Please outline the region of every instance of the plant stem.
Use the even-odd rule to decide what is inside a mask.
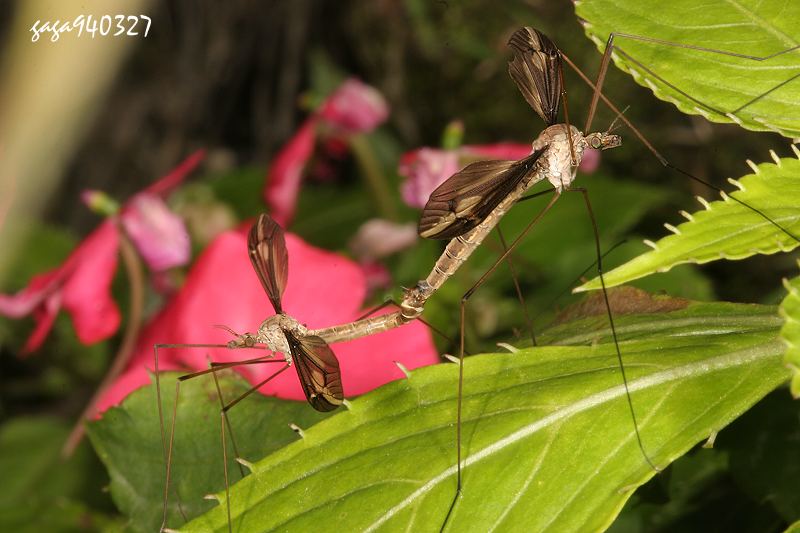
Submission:
[[[127,322],[123,337],[113,363],[89,402],[84,409],[61,450],[62,458],[69,458],[74,452],[85,433],[85,421],[94,414],[97,404],[110,386],[127,366],[132,354],[141,327],[144,296],[144,279],[142,263],[134,246],[127,235],[119,219],[115,217],[111,220],[117,225],[120,242],[120,255],[130,283],[130,302]]]
[[[389,190],[387,182],[373,151],[365,136],[361,135],[353,135],[349,140],[349,144],[370,190],[371,194],[375,199],[378,211],[381,217],[389,220],[398,221],[398,213]]]

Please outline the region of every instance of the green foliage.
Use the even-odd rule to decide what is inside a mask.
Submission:
[[[19,254],[15,256],[6,279],[2,280],[4,291],[17,290],[25,285],[30,277],[30,273],[46,270],[57,267],[62,260],[67,257],[76,243],[76,238],[61,228],[46,225],[40,222],[24,221],[25,231],[29,234],[29,238],[23,242],[23,247]]]
[[[0,468],[4,481],[3,491],[0,495],[0,530],[22,532],[51,531],[77,531],[89,526],[96,528],[111,522],[103,513],[108,511],[108,503],[99,493],[99,487],[104,481],[96,459],[86,445],[81,446],[69,460],[63,460],[60,456],[60,450],[69,433],[69,427],[60,420],[50,417],[21,417],[5,421],[0,428]]]
[[[485,530],[494,525],[507,530],[524,523],[526,531],[546,529],[597,529],[608,526],[635,488],[656,474],[643,459],[636,442],[615,355],[601,308],[595,303],[580,310],[580,316],[553,329],[547,337],[555,346],[468,358],[465,367],[463,450],[469,465],[465,472],[465,491],[447,528]],[[457,365],[443,364],[414,371],[408,379],[394,382],[353,401],[349,408],[305,431],[304,437],[258,462],[251,475],[230,488],[235,530],[308,530],[322,522],[342,530],[362,530],[372,525],[383,529],[438,530],[455,490],[454,426]],[[719,431],[788,376],[781,362],[782,344],[777,338],[780,321],[774,308],[650,298],[638,293],[624,297],[630,316],[617,308],[618,332],[643,444],[652,460],[662,468],[703,439]],[[135,462],[139,477],[153,467],[159,480],[160,443],[153,425],[152,390],[131,397],[105,421],[93,425],[93,438],[113,474],[118,464]],[[128,441],[113,461],[97,438],[100,424],[116,425],[115,420],[149,421],[149,460],[131,461],[130,453],[142,454],[138,431],[127,431]],[[218,419],[213,413],[217,400],[207,391],[191,401],[205,397],[209,410],[204,420],[193,422],[181,411],[179,433],[186,435],[196,423],[211,429],[209,449],[199,437],[183,437],[202,449],[202,462],[220,462]],[[188,531],[228,530],[224,503],[184,527]],[[258,423],[247,416],[248,424],[237,431],[237,439],[266,438],[282,425],[274,419]],[[178,476],[183,506],[196,505],[187,496],[192,483]],[[191,473],[207,465],[191,462]],[[158,490],[149,504],[157,506]]]
[[[263,200],[261,196],[252,192],[261,189],[266,172],[265,168],[252,167],[250,168],[242,168],[213,177],[210,182],[211,189],[215,197],[235,209],[237,215],[243,219],[253,217],[263,211]]]
[[[467,358],[464,423],[465,493],[456,506],[448,530],[598,530],[611,524],[614,531],[725,529],[718,517],[737,510],[738,525],[760,530],[797,519],[796,406],[780,388],[718,436],[718,450],[691,448],[727,425],[789,376],[781,361],[782,339],[790,345],[785,361],[793,370],[792,392],[800,394],[797,347],[798,280],[791,281],[779,317],[774,308],[647,298],[636,292],[610,293],[644,448],[665,473],[655,476],[637,446],[602,301],[592,297],[558,315],[558,308],[580,297],[563,294],[595,259],[594,236],[580,195],[565,195],[515,253],[515,263],[536,327],[555,319],[556,325],[538,334],[541,348]],[[558,7],[530,10],[530,2],[433,2],[407,0],[391,11],[344,8],[324,31],[334,36],[347,15],[353,18],[344,53],[308,43],[311,54],[302,58],[300,86],[311,88],[292,102],[299,121],[351,72],[386,91],[393,103],[390,123],[360,139],[366,152],[336,160],[337,181],[304,181],[291,231],[317,246],[342,251],[363,222],[383,213],[364,176],[369,163],[379,170],[397,221],[414,221],[419,213],[401,204],[396,170],[400,153],[438,140],[445,123],[463,119],[466,143],[530,140],[542,127],[506,75],[505,37],[520,24],[537,26],[590,72],[596,69],[598,54],[577,36],[578,25]],[[454,493],[456,366],[447,364],[425,369],[358,399],[326,421],[305,404],[252,395],[229,413],[240,457],[259,463],[244,480],[228,440],[235,530],[358,530],[379,522],[382,530],[438,530]],[[91,441],[110,474],[110,494],[124,518],[109,518],[100,466],[83,448],[66,464],[55,459],[68,427],[48,419],[14,419],[0,426],[0,469],[8,485],[0,502],[0,531],[74,530],[82,527],[155,531],[161,523],[165,471],[154,386],[141,390],[88,426]],[[644,233],[678,196],[659,166],[637,152],[629,132],[622,149],[604,154],[604,171],[580,179],[590,192],[604,252],[628,238],[603,259],[606,266],[632,260],[606,276],[609,284],[628,283],[677,296],[713,301],[715,286],[732,285],[689,264],[792,249],[798,242],[731,199],[712,203],[642,257],[631,233]],[[617,53],[614,61],[657,95],[685,111],[751,129],[800,136],[800,80],[794,80],[739,109],[758,94],[797,74],[797,51],[762,63],[622,38],[616,44],[670,82],[725,115],[692,101]],[[732,3],[641,0],[581,0],[576,5],[589,37],[602,49],[611,30],[759,55],[800,42],[795,3],[771,0]],[[192,530],[227,530],[225,507],[203,497],[214,492],[225,503],[218,397],[212,379],[185,381],[179,405],[167,525]],[[1,412],[30,412],[29,397],[40,403],[33,408],[77,415],[92,392],[86,381],[98,380],[115,340],[87,348],[77,343],[70,322],[62,313],[41,357],[15,363],[0,387]],[[491,351],[496,340],[518,344],[510,332],[523,326],[511,279],[503,265],[470,302],[467,319],[468,350]],[[731,193],[798,234],[798,161],[786,158],[739,180],[745,190]],[[238,167],[199,183],[204,201],[221,202],[242,221],[263,210],[264,167]],[[493,235],[427,305],[425,318],[454,338],[458,333],[457,307],[463,295],[501,252]],[[58,264],[75,242],[60,230],[38,227],[3,289],[23,287],[33,275]],[[425,275],[441,251],[441,243],[426,241],[385,260],[395,286],[412,284]],[[633,104],[628,115],[660,149],[683,126],[646,103],[633,101],[613,88],[609,94],[618,104]],[[516,206],[501,223],[510,241],[543,205],[532,201]],[[31,327],[2,319],[3,356],[22,344]],[[571,111],[583,119],[587,89],[566,72]],[[175,375],[162,377],[163,410],[171,421]],[[225,374],[220,382],[227,399],[247,389],[241,379]],[[744,158],[727,132],[725,149],[712,153],[714,161]],[[409,22],[401,32],[383,34],[378,20],[397,20],[397,14]],[[122,275],[113,289],[123,311],[128,288]],[[302,439],[288,427],[291,422],[306,430]],[[230,146],[248,154],[254,147]],[[41,366],[34,380],[25,374]]]
[[[682,263],[704,263],[720,259],[742,259],[757,254],[771,254],[794,249],[799,244],[796,235],[800,234],[800,211],[796,208],[800,201],[800,160],[793,158],[776,158],[776,163],[763,163],[754,168],[755,173],[743,177],[735,183],[740,190],[730,193],[735,200],[725,195],[721,201],[703,202],[706,209],[690,215],[683,214],[689,220],[675,227],[667,226],[674,233],[653,244],[652,249],[604,275],[606,286],[616,286],[658,272],[662,272]],[[600,281],[596,278],[577,289],[582,290],[600,289]],[[764,216],[742,204],[759,209]]]
[[[133,530],[147,532],[157,530],[162,521],[165,474],[165,464],[156,406],[156,386],[135,391],[122,405],[108,410],[102,418],[88,425],[88,435],[111,476],[111,494],[116,504],[131,520]],[[219,401],[214,383],[209,375],[182,383],[175,435],[172,466],[172,487],[167,523],[172,524],[182,516],[193,517],[214,506],[213,502],[202,499],[205,495],[224,489],[224,478],[220,428]],[[241,458],[256,458],[297,439],[288,424],[293,423],[305,428],[326,417],[308,407],[305,402],[281,401],[255,394],[231,412],[229,419],[234,430],[235,444]],[[163,410],[165,418],[165,434],[169,434],[173,411],[176,374],[164,374],[161,379]],[[221,373],[219,382],[226,401],[230,401],[249,389],[248,383],[227,373]],[[241,477],[240,467],[234,460],[233,443],[227,443],[229,454],[228,471],[233,482]]]
[[[787,345],[785,360],[786,365],[792,370],[791,388],[791,392],[794,398],[800,397],[800,278],[797,277],[789,281],[785,281],[785,285],[788,293],[781,304],[780,312],[783,317],[785,322],[781,330],[781,337]]]
[[[768,501],[784,521],[788,523],[800,519],[800,493],[797,489],[797,481],[800,476],[800,464],[795,460],[797,443],[800,438],[800,406],[781,388],[768,396],[741,417],[730,432],[723,432],[717,442],[718,447],[728,453],[730,458],[730,474],[741,488],[750,495],[753,501]]]
[[[657,97],[673,103],[685,113],[701,115],[715,122],[735,123],[755,131],[776,131],[788,137],[800,136],[800,83],[792,78],[797,76],[798,52],[794,51],[762,61],[678,47],[674,47],[618,36],[614,41],[616,52],[613,57],[616,64],[642,85],[650,88]],[[610,33],[621,33],[757,57],[765,57],[797,46],[800,41],[800,3],[781,0],[750,0],[734,3],[721,0],[712,0],[701,3],[690,0],[670,1],[668,10],[660,0],[578,0],[575,13],[585,21],[585,32],[603,52]],[[625,59],[622,50],[630,56]]]

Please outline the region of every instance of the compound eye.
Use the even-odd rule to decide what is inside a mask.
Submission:
[[[593,137],[590,142],[591,147],[594,149],[600,149],[602,145],[602,143],[600,139],[596,137]]]

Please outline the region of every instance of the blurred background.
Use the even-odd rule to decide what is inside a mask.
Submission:
[[[3,55],[0,101],[0,292],[11,296],[30,286],[33,276],[57,269],[109,213],[170,172],[197,150],[206,150],[201,165],[164,199],[187,226],[193,259],[219,234],[269,208],[263,195],[280,194],[277,159],[307,122],[347,80],[355,78],[375,89],[388,112],[369,129],[318,124],[312,151],[298,164],[303,177],[295,201],[283,202],[285,228],[314,246],[348,256],[362,267],[369,291],[365,306],[378,304],[426,275],[443,244],[408,237],[420,211],[402,190],[415,171],[401,168],[423,147],[456,151],[462,165],[478,156],[461,145],[529,144],[544,126],[508,77],[506,41],[515,29],[526,24],[542,30],[592,78],[598,71],[600,54],[585,37],[569,1],[522,0],[324,2],[304,0],[268,2],[150,1],[85,2],[32,0],[0,3],[0,39]],[[106,493],[107,473],[86,441],[66,460],[60,458],[62,445],[121,351],[135,298],[142,301],[135,320],[146,323],[179,289],[191,265],[189,261],[157,272],[146,271],[143,295],[133,296],[128,266],[115,270],[110,290],[121,311],[122,327],[85,346],[67,313],[53,314],[53,329],[34,350],[26,350],[42,305],[56,305],[52,299],[13,300],[0,320],[0,464],[13,486],[0,497],[0,529],[71,531],[131,527]],[[694,194],[710,198],[716,195],[667,170],[623,128],[624,147],[603,153],[599,168],[578,178],[591,196],[611,267],[642,251],[641,237],[662,237],[664,222],[676,223],[678,209],[695,210]],[[744,160],[765,161],[770,148],[784,148],[785,139],[683,115],[612,67],[605,92],[672,163],[718,185],[749,172]],[[575,299],[568,291],[595,259],[592,231],[580,197],[564,198],[514,257],[534,328],[541,330]],[[779,527],[783,519],[757,491],[741,487],[721,465],[678,499],[664,487],[670,476],[659,476],[616,527],[629,532],[686,523],[699,529],[720,506],[741,508],[761,532]],[[679,269],[643,280],[641,288],[677,296],[775,304],[781,299],[780,279],[797,269],[791,258],[759,258]],[[510,275],[503,267],[473,299],[466,329],[472,354],[491,349],[497,341],[529,338]],[[48,33],[31,43],[33,22],[63,20],[89,13],[147,14],[153,21],[147,36],[88,39],[67,33],[53,43]],[[456,338],[458,300],[497,256],[500,244],[493,238],[431,302],[425,317],[448,338]],[[571,119],[582,126],[591,92],[572,72],[566,72]],[[393,223],[376,241],[397,237],[399,243],[386,252],[358,232],[373,218]],[[502,223],[507,236],[516,234],[544,202],[519,205]],[[606,129],[615,116],[603,110],[595,120],[595,129]],[[436,336],[439,353],[454,350],[449,340]],[[705,496],[687,505],[694,490]],[[87,199],[86,191],[102,191],[102,195]]]

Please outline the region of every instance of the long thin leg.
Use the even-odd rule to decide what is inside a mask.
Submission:
[[[512,278],[515,289],[524,317],[531,339],[533,346],[537,345],[533,323],[530,317],[524,297],[522,293],[514,264],[510,253],[506,258],[507,265]],[[500,226],[498,224],[497,229],[498,236],[504,253],[508,248]]]
[[[163,452],[166,460],[167,449],[167,445],[165,433],[163,413],[161,393],[160,382],[159,355],[158,354],[159,349],[172,348],[229,348],[228,344],[204,344],[154,344],[154,369],[156,385],[157,406],[159,417],[160,428]]]
[[[599,91],[599,86],[594,84],[566,55],[562,54],[562,57],[595,92],[596,96],[603,101],[634,134],[643,144],[659,161],[664,167],[669,168],[705,186],[724,195],[724,190],[703,179],[696,176],[689,172],[678,167],[670,162],[662,155],[655,148],[644,136],[603,93]],[[727,197],[760,216],[779,230],[795,241],[800,242],[800,238],[773,220],[760,209],[750,205],[738,199],[734,196],[727,196]]]
[[[569,284],[565,285],[564,289],[558,293],[558,295],[550,301],[548,305],[543,308],[547,309],[553,308],[562,297],[573,289],[580,281],[586,273],[597,265],[597,261],[595,260],[573,279]],[[604,252],[601,257],[605,258],[618,247],[627,242],[627,238],[619,241]]]
[[[227,404],[223,400],[217,378],[217,370],[222,369],[218,366],[213,368],[212,374],[216,383],[220,405],[220,430],[223,458],[223,465],[226,499],[226,510],[229,533],[232,533],[232,524],[230,503],[231,499],[230,494],[230,482],[229,478],[227,448],[225,429],[227,427],[231,437],[231,441],[234,447],[234,452],[238,458],[239,456],[233,437],[233,433],[227,413],[232,407],[290,367],[287,362],[274,360],[268,361],[262,361],[250,360],[249,364],[261,363],[280,362],[285,365],[280,369]],[[190,379],[203,374],[196,373],[191,375],[179,377],[179,382],[185,380],[182,378]],[[243,478],[244,474],[243,468],[240,463],[239,467]]]
[[[220,409],[220,428],[221,442],[223,454],[223,466],[225,487],[226,499],[226,509],[228,529],[229,533],[232,533],[232,524],[230,504],[230,485],[227,462],[227,451],[225,429],[226,425],[230,425],[229,421],[224,410]],[[215,379],[216,382],[216,373],[214,373]],[[240,469],[242,468],[240,464]]]
[[[230,410],[234,406],[266,384],[283,372],[292,366],[284,361],[280,361],[285,365],[276,371],[271,375],[252,387],[230,402],[223,406],[222,410],[226,412]]]
[[[577,187],[566,190],[569,192],[580,192],[583,197],[591,222],[595,238],[596,258],[598,275],[600,280],[611,333],[618,361],[629,408],[639,449],[647,462],[653,470],[660,471],[661,469],[655,465],[645,450],[638,427],[636,416],[628,386],[628,382],[618,341],[612,312],[604,280],[602,262],[602,255],[600,247],[599,233],[595,217],[589,199],[587,190],[582,187]]]
[[[535,193],[521,197],[516,202],[516,204],[529,200],[543,196],[549,193],[553,193],[551,189],[547,189],[545,190],[539,191]]]
[[[713,49],[701,46],[691,45],[624,33],[610,33],[601,63],[592,100],[588,112],[585,132],[589,131],[596,111],[600,91],[603,85],[613,51],[617,52],[660,81],[675,91],[699,105],[709,110],[722,115],[735,114],[795,79],[800,77],[800,73],[791,77],[732,111],[726,112],[705,103],[685,92],[651,70],[614,43],[614,38],[623,38],[678,48],[694,50],[721,55],[746,59],[761,62],[800,49],[799,45],[765,56],[757,56]]]
[[[572,168],[573,167],[577,167],[578,163],[575,153],[574,144],[572,137],[572,129],[570,126],[567,96],[566,86],[564,82],[563,69],[563,65],[560,61],[558,64],[559,76],[564,115],[565,124],[567,136],[569,140],[570,158]]]
[[[268,363],[275,362],[284,364],[283,360],[270,359],[272,354],[240,362],[216,364],[212,363],[212,368],[179,377],[176,383],[175,395],[169,431],[165,431],[165,425],[161,392],[160,367],[159,350],[167,348],[222,348],[231,349],[228,344],[206,343],[193,343],[189,344],[154,344],[154,368],[156,387],[157,408],[159,416],[159,426],[165,465],[165,477],[163,497],[163,509],[161,531],[166,527],[172,468],[172,456],[173,452],[181,382],[191,378],[210,373],[216,373],[219,369],[230,368],[242,364],[255,364],[259,362]],[[236,347],[236,349],[264,349],[261,347],[248,347]],[[178,502],[179,509],[183,510]]]
[[[163,507],[162,522],[160,530],[162,530],[166,527],[166,523],[168,510],[168,502],[171,472],[171,460],[172,448],[174,440],[174,432],[180,388],[180,382],[176,383],[176,388],[175,403],[173,407],[173,414],[170,426],[169,439],[167,440],[165,429],[160,381],[159,354],[159,349],[170,348],[185,348],[190,347],[213,348],[228,348],[228,344],[215,344],[204,343],[191,345],[181,344],[158,344],[154,345],[154,368],[156,387],[157,411],[158,409],[160,435],[162,443],[162,449],[165,465],[165,476],[163,500]]]
[[[458,385],[457,394],[457,422],[456,426],[457,438],[457,489],[441,527],[441,531],[445,528],[449,519],[462,492],[462,471],[466,464],[462,465],[462,405],[463,381],[463,366],[465,351],[465,340],[464,331],[466,303],[472,295],[505,260],[519,244],[522,240],[553,206],[560,196],[560,192],[556,191],[548,203],[522,231],[500,257],[498,257],[492,265],[462,297],[460,307],[460,330],[459,353]]]
[[[237,447],[231,422],[229,417],[224,417],[228,432],[230,436],[231,442],[234,452],[234,457],[240,457],[240,455]],[[217,373],[212,371],[212,375],[217,393],[221,412],[225,405],[225,404]],[[244,467],[239,463],[238,466],[240,473],[242,479],[245,475]],[[225,463],[227,466],[227,461]]]

